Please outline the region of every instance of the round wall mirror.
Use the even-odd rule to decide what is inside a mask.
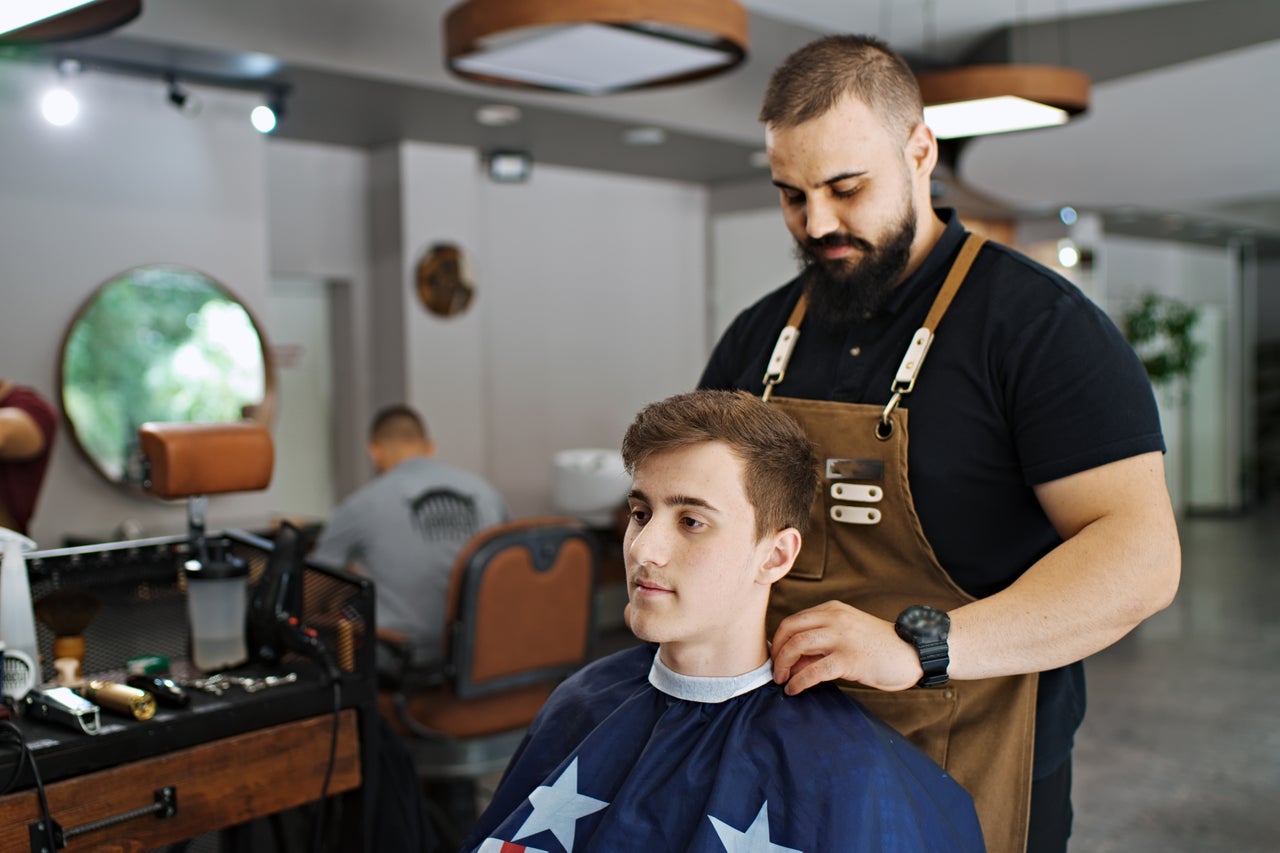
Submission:
[[[137,433],[139,425],[151,421],[228,422],[249,418],[268,420],[274,398],[274,383],[264,337],[243,304],[222,285],[198,271],[168,264],[133,268],[101,285],[79,310],[68,329],[61,350],[60,381],[62,406],[76,444],[94,468],[110,482],[140,491],[143,473]]]

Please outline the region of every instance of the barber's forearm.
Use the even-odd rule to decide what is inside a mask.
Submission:
[[[1097,520],[1043,558],[1012,586],[997,594],[951,611],[950,677],[963,680],[1053,669],[1080,660],[1113,644],[1147,618],[1170,604],[1176,591],[1180,569],[1180,550],[1171,519],[1166,523],[1155,517],[1136,529],[1123,518]]]
[[[0,460],[20,461],[34,457],[43,451],[45,444],[45,439],[39,428],[27,413],[17,408],[0,409]]]

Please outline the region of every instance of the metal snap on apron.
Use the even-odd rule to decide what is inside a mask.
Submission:
[[[909,488],[907,460],[908,412],[897,405],[911,390],[939,322],[984,240],[970,234],[902,363],[886,406],[774,397],[771,402],[797,419],[815,444],[826,474],[799,557],[790,573],[774,585],[767,618],[770,636],[784,616],[835,599],[892,622],[909,604],[924,604],[947,612],[975,600],[957,586],[941,566],[921,527]],[[971,681],[952,681],[940,687],[885,692],[842,681],[840,686],[932,757],[972,794],[989,851],[1025,851],[1030,803],[1037,677],[1036,673]],[[764,399],[770,400],[774,386],[782,381],[807,305],[802,295],[779,340],[765,378]]]

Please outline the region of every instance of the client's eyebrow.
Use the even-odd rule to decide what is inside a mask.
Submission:
[[[681,495],[670,495],[662,501],[663,505],[671,507],[689,506],[701,508],[716,513],[720,512],[714,505],[703,499],[697,497]],[[628,494],[629,499],[636,500],[652,506],[654,502],[649,499],[641,490],[633,489]]]

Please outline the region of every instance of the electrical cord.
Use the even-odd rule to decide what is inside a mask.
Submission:
[[[324,837],[327,798],[335,767],[341,708],[341,672],[336,665],[326,647],[316,636],[314,640],[313,650],[318,661],[324,668],[331,684],[333,697],[332,722],[328,761],[316,810],[315,825],[312,848],[313,853],[322,853]]]
[[[6,782],[0,794],[7,794],[14,788],[21,773],[24,761],[29,763],[34,781],[49,853],[58,850],[54,832],[54,825],[48,805],[45,791],[34,756],[20,728],[10,720],[2,720],[0,724],[0,747],[16,748],[18,752],[13,774]]]

